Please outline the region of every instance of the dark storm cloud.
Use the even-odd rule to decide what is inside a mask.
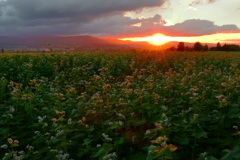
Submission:
[[[45,18],[47,19],[52,18],[77,17],[81,17],[83,21],[86,20],[91,19],[95,17],[116,12],[130,11],[139,9],[145,7],[151,7],[158,6],[162,5],[164,1],[154,0],[148,0],[150,1],[142,0],[120,0],[122,1],[116,0],[40,0],[36,1],[30,0],[9,0],[5,3],[15,9],[15,15],[23,19],[32,19]]]
[[[31,33],[37,34],[35,35],[52,33],[53,34],[71,34],[73,33],[78,34],[79,28],[86,24],[90,23],[95,20],[101,18],[117,15],[123,15],[124,12],[129,11],[136,11],[148,7],[152,7],[161,6],[166,0],[103,0],[37,0],[9,0],[5,1],[1,1],[0,6],[0,30],[4,30],[6,35],[11,33],[21,35]]]

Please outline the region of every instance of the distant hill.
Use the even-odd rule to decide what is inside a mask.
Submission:
[[[164,44],[160,46],[156,46],[152,45],[147,42],[141,42],[123,41],[118,39],[110,38],[112,39],[106,38],[101,38],[89,36],[79,36],[57,37],[30,37],[26,38],[12,37],[2,37],[4,36],[0,37],[0,48],[13,49],[40,48],[46,48],[48,47],[47,43],[52,43],[51,47],[54,49],[72,48],[75,47],[87,47],[104,48],[106,47],[111,48],[116,48],[114,47],[123,48],[121,47],[128,48],[139,48],[160,49],[165,49],[170,47],[173,46],[177,47],[177,46],[179,42],[169,42]],[[193,46],[193,43],[185,43],[185,46]]]
[[[31,48],[37,48],[44,47],[48,47],[47,43],[49,42],[53,45],[50,46],[53,48],[57,48],[76,47],[89,47],[93,46],[98,47],[106,46],[110,46],[114,45],[102,39],[94,37],[88,36],[72,36],[70,37],[38,37],[18,38],[14,38],[4,37],[0,37],[0,47],[18,47],[25,46]]]

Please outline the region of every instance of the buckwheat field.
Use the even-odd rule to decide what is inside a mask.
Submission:
[[[33,160],[77,160],[81,159],[106,160],[164,160],[168,159],[179,160],[213,160],[222,159],[227,160],[240,159],[240,53],[171,52],[142,50],[120,50],[97,50],[81,51],[74,53],[0,54],[0,156],[3,160],[12,159],[20,160],[24,159]]]

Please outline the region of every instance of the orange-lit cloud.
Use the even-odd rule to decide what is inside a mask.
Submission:
[[[160,33],[167,36],[172,37],[193,37],[206,35],[210,35],[218,33],[240,33],[240,28],[239,30],[238,26],[232,24],[219,26],[214,24],[214,22],[206,20],[195,19],[187,20],[181,23],[178,23],[174,25],[164,25],[168,23],[164,20],[160,18],[162,17],[160,15],[158,21],[162,22],[157,24],[156,24],[153,19],[147,19],[149,20],[143,19],[140,20],[136,23],[141,23],[141,25],[137,26],[138,27],[132,25],[131,27],[127,26],[123,28],[118,28],[119,37],[121,38],[132,37],[146,37],[150,35],[153,35],[157,33]]]
[[[209,4],[212,3],[216,2],[218,0],[197,0],[193,1],[190,5],[191,6],[200,5],[198,4],[203,4],[205,2]]]

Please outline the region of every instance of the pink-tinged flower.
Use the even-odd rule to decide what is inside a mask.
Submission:
[[[151,133],[150,129],[149,131],[148,129],[145,134],[148,135],[152,134]]]
[[[18,140],[14,140],[14,143],[18,144],[20,142]]]
[[[159,123],[155,123],[156,128],[159,130],[163,129],[162,125]]]
[[[59,115],[61,113],[57,110],[54,111],[54,112]]]
[[[11,145],[13,142],[12,138],[8,138],[7,140]]]
[[[59,120],[55,118],[52,119],[53,122],[57,122]]]
[[[84,117],[82,117],[83,122],[86,122],[86,118]]]
[[[63,112],[58,112],[61,114],[65,114],[65,111],[61,111]]]
[[[79,120],[78,123],[82,123],[82,120]]]
[[[120,113],[116,114],[120,117],[124,118],[126,117],[122,114]]]
[[[222,102],[226,102],[226,99],[222,99]]]

